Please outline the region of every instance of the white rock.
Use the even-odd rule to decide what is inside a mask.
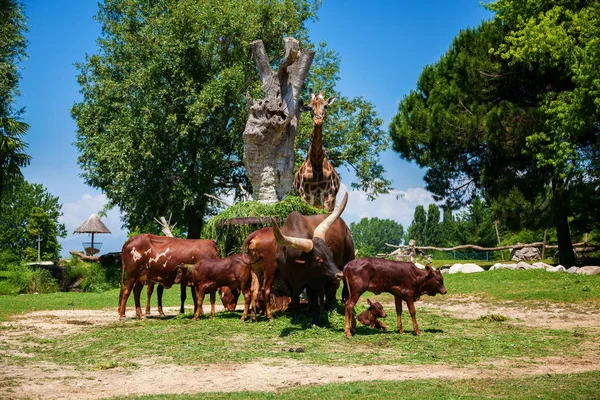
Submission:
[[[461,270],[462,273],[469,273],[484,272],[485,270],[481,267],[478,265],[470,263],[466,263],[468,264],[464,264],[462,269]]]
[[[465,264],[461,264],[457,263],[458,264],[455,264],[450,268],[449,273],[453,274],[454,273],[470,273],[481,272],[485,271],[484,269],[479,266],[478,265],[469,263]]]
[[[592,275],[600,275],[600,267],[598,266],[586,266],[579,268],[576,272],[577,274]]]
[[[574,266],[566,270],[567,273],[576,273],[579,268]]]
[[[515,269],[520,270],[527,270],[531,269],[531,265],[523,261],[519,261],[521,262],[518,262],[515,268]]]
[[[546,268],[546,271],[549,272],[566,272],[566,269],[561,265],[557,265],[559,266]]]
[[[536,262],[531,265],[532,268],[537,269],[545,269],[551,267],[553,267],[552,266],[543,262]]]
[[[463,266],[463,264],[457,263],[451,266],[448,272],[448,273],[453,274],[460,272],[460,270]]]
[[[508,269],[515,270],[516,268],[516,264],[508,264],[496,263],[489,269],[492,270]]]

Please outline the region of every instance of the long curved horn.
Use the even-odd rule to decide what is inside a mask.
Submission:
[[[346,192],[339,206],[335,208],[333,212],[314,229],[313,238],[320,238],[325,241],[325,236],[327,232],[331,226],[335,221],[342,213],[347,203],[348,197],[348,192]]]
[[[310,252],[313,247],[313,241],[309,239],[293,237],[286,236],[282,234],[278,225],[275,219],[271,217],[273,233],[277,243],[283,247],[290,247],[298,249],[304,252]]]

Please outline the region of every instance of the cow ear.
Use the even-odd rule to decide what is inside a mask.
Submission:
[[[425,266],[427,271],[431,274],[435,273],[434,272],[434,269],[428,264]]]

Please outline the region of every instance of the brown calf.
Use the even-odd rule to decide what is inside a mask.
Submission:
[[[356,331],[356,320],[354,314],[354,306],[362,294],[367,291],[377,294],[385,292],[394,294],[397,317],[397,324],[399,333],[403,333],[401,316],[402,312],[402,301],[406,302],[412,319],[415,335],[421,335],[417,323],[414,302],[418,300],[423,293],[434,297],[437,293],[443,294],[447,293],[441,272],[426,265],[426,270],[419,269],[413,263],[388,260],[377,258],[358,258],[347,264],[344,270],[344,284],[348,291],[349,297],[345,307],[345,333],[348,338]]]
[[[242,292],[245,300],[243,313],[241,318],[242,322],[246,319],[250,305],[252,305],[252,320],[256,322],[256,299],[258,291],[258,280],[251,268],[251,266],[243,262],[240,254],[236,254],[220,259],[207,259],[198,261],[192,268],[192,276],[197,299],[196,310],[194,314],[193,320],[197,320],[200,315],[204,315],[202,305],[204,297],[207,292],[210,294],[211,310],[211,316],[215,315],[215,294],[220,287],[226,286],[233,291],[239,287]]]
[[[361,313],[356,317],[361,324],[374,328],[382,330],[386,330],[387,326],[382,322],[377,319],[380,318],[384,318],[387,316],[384,310],[382,304],[376,301],[371,303],[370,299],[367,299],[367,303],[369,304],[369,308]]]

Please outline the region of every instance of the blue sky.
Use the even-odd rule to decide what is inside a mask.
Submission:
[[[81,99],[74,63],[84,61],[85,54],[94,54],[101,27],[93,18],[97,11],[97,0],[24,0],[29,29],[28,59],[21,64],[20,98],[17,105],[25,108],[24,121],[32,126],[25,139],[29,144],[28,152],[32,157],[32,162],[23,172],[29,182],[43,184],[63,205],[63,218],[70,235],[61,241],[64,257],[71,250],[82,250],[81,242],[88,240],[86,235],[73,234],[74,230],[92,214],[101,210],[107,199],[102,193],[84,184],[77,161],[78,153],[74,145],[76,127],[69,111],[73,104]],[[328,47],[340,53],[341,71],[337,89],[346,97],[362,96],[374,104],[387,130],[401,99],[413,89],[424,66],[435,62],[448,48],[452,40],[461,29],[475,26],[492,15],[481,6],[478,0],[431,0],[417,1],[395,0],[324,0],[319,12],[319,20],[308,24],[313,42],[327,41]],[[409,226],[415,206],[432,202],[431,195],[424,190],[423,173],[416,165],[406,162],[391,150],[380,155],[387,172],[386,176],[393,181],[394,191],[370,203],[362,192],[352,191],[343,216],[347,223],[359,221],[363,217],[390,218]],[[126,232],[122,230],[118,210],[112,210],[103,221],[114,234],[97,236],[95,240],[103,242],[102,252],[119,251],[126,238]],[[342,195],[355,177],[342,168]]]

